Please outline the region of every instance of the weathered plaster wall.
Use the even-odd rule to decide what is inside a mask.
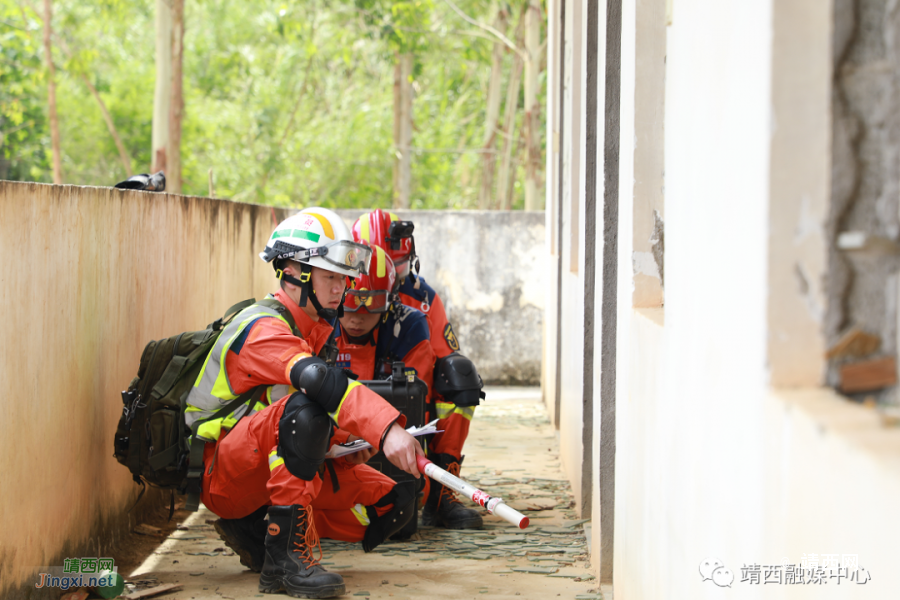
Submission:
[[[666,60],[666,5],[662,2],[651,0],[638,0],[630,10],[634,16],[628,24],[630,30],[622,39],[628,39],[633,71],[629,73],[628,85],[631,90],[629,111],[634,111],[633,132],[634,141],[629,151],[633,152],[633,193],[634,203],[632,268],[634,273],[632,303],[636,307],[658,307],[664,304],[664,222],[665,218],[664,147],[663,142],[665,102]]]
[[[896,241],[900,236],[900,62],[900,6],[888,0],[834,0],[834,36],[833,45],[834,77],[832,94],[833,114],[833,138],[831,210],[827,226],[829,242],[829,275],[827,281],[827,310],[825,318],[825,333],[829,344],[833,344],[844,331],[855,325],[870,333],[881,336],[882,345],[878,355],[897,355],[897,334],[898,275],[900,260],[888,254],[845,253],[836,248],[837,235],[846,231],[860,231]],[[838,385],[840,361],[831,361],[828,372],[828,384]],[[896,387],[882,392],[881,399],[896,402]]]
[[[780,387],[819,386],[824,383],[825,362],[823,357],[826,349],[824,327],[827,240],[824,227],[829,209],[830,177],[830,105],[832,14],[827,10],[812,10],[810,4],[820,9],[824,5],[818,0],[794,0],[773,5],[771,88],[771,131],[768,222],[769,234],[768,263],[768,348],[769,384]]]
[[[113,459],[112,439],[122,406],[120,395],[136,372],[141,351],[149,340],[204,327],[235,302],[274,290],[272,270],[257,257],[283,211],[226,201],[99,188],[0,182],[0,305],[5,308],[0,324],[0,389],[4,389],[0,435],[0,597],[11,598],[27,593],[35,567],[61,564],[65,556],[102,556],[129,525],[127,511],[139,492],[126,469]]]
[[[561,62],[563,55],[561,45],[562,31],[559,26],[562,16],[562,0],[548,0],[546,8],[547,14],[547,80],[546,106],[548,142],[547,146],[545,172],[547,174],[545,196],[545,252],[548,276],[545,287],[545,311],[543,321],[543,338],[541,384],[543,398],[553,425],[558,427],[558,408],[557,383],[559,372],[558,358],[561,348],[559,344],[559,332],[560,306],[558,292],[561,275],[561,245],[560,232],[561,218],[560,213],[561,205],[557,200],[561,183],[562,143],[565,137],[561,119],[562,111],[562,91]]]
[[[421,274],[441,297],[463,353],[474,361],[486,384],[540,384],[543,317],[548,260],[544,252],[544,211],[414,211],[394,210],[400,219],[414,221],[416,249],[421,261]],[[340,215],[351,225],[363,211],[339,210]]]
[[[562,146],[563,162],[561,261],[560,296],[563,307],[560,321],[559,340],[561,345],[559,369],[559,389],[560,403],[559,420],[561,460],[564,472],[572,484],[577,510],[581,513],[591,508],[583,505],[583,461],[584,449],[582,436],[584,421],[584,295],[586,270],[593,267],[593,257],[585,264],[585,174],[586,146],[585,100],[586,80],[585,59],[587,8],[585,0],[571,0],[566,3],[565,26],[565,42],[566,68],[564,72],[563,109],[567,139]]]
[[[814,0],[752,3],[729,0],[713,3],[685,0],[676,3],[668,38],[666,117],[666,290],[664,319],[662,309],[633,309],[626,268],[631,265],[632,200],[623,194],[620,210],[620,267],[614,585],[616,600],[652,598],[894,598],[900,591],[892,544],[900,530],[894,500],[900,488],[900,430],[882,427],[876,413],[845,401],[820,386],[823,371],[822,286],[827,269],[823,225],[826,221],[829,175],[828,111],[831,5]],[[856,554],[873,579],[867,585],[767,586],[741,582],[741,567],[754,564],[798,564],[804,554]],[[736,577],[728,592],[701,578],[697,566],[706,557],[720,558]],[[623,101],[623,148],[630,138]],[[808,285],[799,285],[798,270],[803,272]]]

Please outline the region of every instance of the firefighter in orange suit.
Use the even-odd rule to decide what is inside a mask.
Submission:
[[[379,291],[364,292],[370,294],[396,292],[404,306],[413,309],[418,316],[407,325],[409,310],[396,309],[392,315],[385,316],[386,323],[375,332],[376,318],[373,310],[363,305],[354,313],[347,307],[354,307],[354,298],[362,293],[362,278],[348,293],[344,316],[341,321],[344,344],[357,335],[348,328],[354,322],[369,335],[382,335],[382,340],[377,345],[381,350],[380,361],[403,360],[408,366],[412,364],[429,388],[441,432],[435,436],[429,448],[429,459],[454,474],[459,474],[463,447],[474,410],[480,399],[481,379],[465,381],[458,390],[458,370],[470,368],[472,377],[477,375],[470,361],[457,353],[459,346],[446,317],[440,297],[421,278],[410,273],[410,263],[416,261],[411,223],[399,221],[395,215],[376,209],[357,220],[353,227],[354,240],[372,245],[376,252],[373,256],[373,264],[383,251],[393,264],[402,283],[389,288],[385,282],[372,279],[373,269],[365,279],[369,287],[376,286]],[[423,524],[427,526],[442,526],[454,529],[470,529],[483,527],[482,517],[476,511],[463,505],[453,490],[432,482],[423,514]],[[393,344],[400,350],[387,357],[387,344],[383,339],[393,333],[395,321],[401,324],[404,333]],[[378,348],[355,345],[352,371],[362,360],[362,356],[375,354]],[[420,348],[426,332],[430,338],[431,354]],[[435,360],[437,373],[433,374],[434,369],[415,365]],[[404,289],[424,300],[409,303],[410,296],[403,294]],[[423,313],[428,326],[412,328],[412,322],[421,323]],[[368,322],[363,322],[363,313]]]
[[[339,317],[348,279],[366,272],[372,250],[354,242],[344,222],[330,210],[311,208],[285,220],[273,232],[261,257],[274,265],[281,288],[274,296],[283,309],[254,304],[240,312],[221,333],[187,399],[186,422],[195,434],[191,444],[204,443],[202,501],[221,518],[216,528],[250,567],[261,571],[259,589],[265,593],[285,592],[294,597],[329,598],[345,593],[342,576],[326,571],[312,554],[319,541],[314,512],[334,513],[332,521],[343,523],[348,515],[356,521],[356,533],[367,552],[402,528],[414,512],[414,491],[365,466],[358,479],[370,492],[350,509],[332,505],[313,511],[322,490],[321,470],[335,425],[383,450],[390,462],[418,477],[415,460],[421,446],[402,428],[406,419],[383,399],[316,356],[333,329],[326,319]],[[253,388],[268,390],[224,419],[206,420],[221,407]]]

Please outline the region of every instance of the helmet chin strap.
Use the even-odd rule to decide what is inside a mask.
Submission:
[[[314,290],[307,296],[315,308],[318,316],[327,319],[342,318],[344,315],[344,310],[343,303],[347,292],[346,288],[342,296],[341,302],[337,309],[324,308],[318,300]]]
[[[301,274],[299,279],[277,268],[276,273],[280,281],[283,289],[284,283],[288,283],[298,287],[301,291],[301,296],[298,302],[298,306],[302,308],[306,306],[308,300],[312,303],[317,315],[322,318],[329,319],[340,318],[344,316],[343,304],[347,291],[345,288],[339,307],[336,309],[325,309],[318,300],[314,290],[311,290],[311,275],[312,267],[304,263],[297,263],[301,265]]]

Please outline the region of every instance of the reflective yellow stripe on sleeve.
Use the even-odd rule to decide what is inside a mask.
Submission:
[[[268,456],[268,460],[270,471],[274,471],[275,468],[284,464],[284,459],[277,454],[277,450],[273,450]]]
[[[361,525],[365,527],[369,526],[370,522],[365,506],[361,504],[357,504],[351,508],[351,511],[357,519]]]
[[[223,423],[223,419],[216,419],[202,424],[198,427],[197,436],[204,441],[216,441],[220,436]]]
[[[338,417],[343,404],[351,392],[356,388],[362,385],[358,382],[353,380],[349,380],[347,388],[344,394],[339,403],[338,407],[332,412],[328,414],[334,421],[334,422],[339,424]]]
[[[459,414],[471,421],[474,415],[475,407],[459,407],[452,403],[442,402],[436,402],[436,407],[437,417],[440,419],[448,418],[452,414]]]

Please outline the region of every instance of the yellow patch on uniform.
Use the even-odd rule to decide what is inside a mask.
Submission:
[[[370,242],[370,237],[369,218],[360,218],[360,236],[363,241]]]
[[[447,323],[443,331],[443,335],[449,347],[454,351],[459,351],[459,344],[457,339],[453,331],[450,323]]]

